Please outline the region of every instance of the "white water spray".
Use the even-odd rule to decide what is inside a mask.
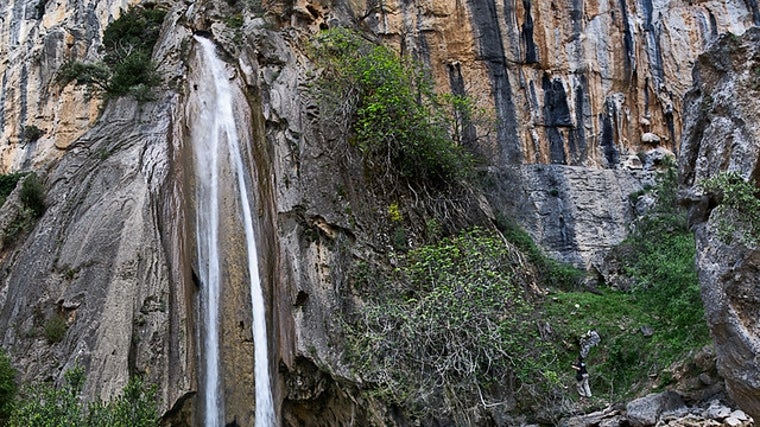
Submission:
[[[242,221],[245,237],[252,304],[255,375],[255,427],[270,427],[274,425],[274,415],[269,372],[267,334],[264,299],[258,269],[258,259],[248,187],[235,120],[233,90],[222,61],[217,57],[214,44],[209,39],[195,36],[201,47],[202,62],[206,67],[201,74],[201,110],[199,123],[193,123],[193,140],[196,162],[196,174],[198,182],[197,230],[198,240],[198,253],[202,283],[207,294],[203,304],[206,333],[204,344],[205,359],[203,364],[205,388],[204,395],[205,410],[204,427],[224,426],[224,404],[221,399],[219,344],[219,312],[221,275],[220,270],[219,235],[219,154],[227,151],[233,174],[237,177],[237,191],[243,215]]]

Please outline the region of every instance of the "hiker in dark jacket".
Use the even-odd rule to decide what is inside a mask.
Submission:
[[[583,357],[579,355],[578,361],[571,366],[576,372],[576,378],[577,382],[576,386],[578,392],[581,397],[592,397],[589,385],[589,375]]]

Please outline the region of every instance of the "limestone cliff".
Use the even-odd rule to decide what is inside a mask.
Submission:
[[[746,180],[757,180],[760,136],[755,123],[759,107],[758,100],[757,70],[760,65],[760,31],[753,29],[740,38],[728,35],[722,37],[708,52],[701,56],[695,69],[695,84],[686,97],[685,123],[680,162],[680,184],[684,201],[690,205],[690,219],[697,238],[697,265],[707,317],[716,345],[719,371],[726,379],[729,392],[742,408],[756,418],[760,417],[760,368],[757,357],[760,352],[758,325],[758,251],[756,247],[748,247],[736,239],[728,243],[720,239],[716,230],[717,216],[714,210],[715,201],[701,190],[698,183],[723,171],[735,171]]]
[[[192,424],[198,387],[198,282],[194,279],[193,182],[187,136],[200,108],[193,99],[197,83],[194,31],[214,38],[227,62],[227,72],[249,106],[239,124],[250,131],[250,163],[259,219],[259,246],[266,255],[259,268],[265,280],[275,402],[285,424],[347,425],[372,419],[403,424],[403,416],[352,395],[353,378],[335,341],[335,317],[346,299],[347,267],[354,260],[370,259],[390,246],[391,229],[385,217],[390,202],[369,192],[357,158],[334,131],[323,125],[308,89],[316,71],[305,49],[316,29],[338,25],[362,26],[403,52],[411,52],[430,68],[441,90],[470,95],[494,115],[495,130],[482,123],[467,144],[484,154],[497,182],[490,201],[499,209],[523,211],[524,223],[561,258],[588,265],[588,255],[622,239],[630,213],[626,195],[640,186],[636,177],[618,168],[631,156],[658,144],[673,151],[681,132],[681,93],[690,85],[690,62],[721,31],[743,32],[759,13],[741,1],[665,2],[642,1],[598,2],[373,2],[263,2],[263,14],[230,2],[159,3],[169,10],[154,57],[165,80],[157,101],[139,104],[128,98],[111,101],[100,112],[100,101],[85,99],[83,88],[53,85],[56,70],[69,58],[96,59],[104,26],[122,11],[127,2],[43,2],[16,0],[0,5],[0,127],[2,131],[0,169],[39,169],[45,180],[48,210],[25,239],[5,249],[0,272],[0,342],[24,368],[23,378],[59,378],[62,370],[79,361],[88,367],[88,393],[111,397],[132,373],[142,373],[159,386],[167,423]],[[225,378],[241,380],[230,392],[229,422],[250,422],[251,356],[249,294],[234,284],[224,306]],[[485,201],[467,194],[440,209],[455,213],[446,226],[454,228],[468,221],[487,224],[492,217]],[[63,318],[69,328],[61,342],[49,344],[39,332],[53,315]],[[46,132],[35,142],[23,140],[26,126],[36,126]],[[412,196],[400,203],[411,218],[422,208]],[[234,235],[228,252],[240,255]]]

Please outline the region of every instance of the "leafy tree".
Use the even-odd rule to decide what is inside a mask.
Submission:
[[[373,385],[372,391],[388,402],[398,404],[423,419],[427,417],[450,417],[459,425],[469,425],[471,418],[491,399],[499,399],[521,387],[546,381],[545,368],[552,357],[553,349],[539,337],[532,318],[531,297],[519,274],[512,269],[515,262],[508,247],[498,236],[476,229],[438,243],[411,250],[393,275],[384,274],[378,270],[357,271],[355,287],[367,302],[346,325],[352,355],[364,380]]]
[[[387,182],[396,177],[406,181],[439,182],[451,182],[466,177],[472,172],[473,157],[464,150],[460,140],[462,111],[475,108],[468,99],[451,95],[439,96],[434,92],[432,83],[424,74],[418,64],[406,57],[401,57],[387,47],[369,42],[357,33],[344,28],[335,28],[320,33],[314,44],[314,58],[323,68],[318,93],[322,115],[344,133],[353,135],[349,139],[361,150],[366,168]]]

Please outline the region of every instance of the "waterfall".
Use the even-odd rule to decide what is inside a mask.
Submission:
[[[220,286],[222,277],[219,240],[220,215],[219,211],[221,162],[226,160],[236,179],[222,182],[238,183],[235,193],[242,211],[242,224],[245,237],[253,323],[255,394],[255,427],[269,427],[275,424],[269,370],[265,307],[258,267],[258,256],[256,247],[247,171],[244,164],[234,113],[235,97],[223,62],[216,56],[214,43],[206,38],[195,36],[201,47],[202,69],[199,85],[201,105],[200,117],[192,125],[193,143],[197,184],[197,226],[199,267],[204,296],[202,304],[203,318],[206,328],[203,346],[204,356],[202,366],[205,389],[203,395],[205,409],[204,426],[213,427],[224,425],[224,403],[221,397],[222,387],[220,373],[219,326]],[[226,159],[219,156],[228,155]]]

